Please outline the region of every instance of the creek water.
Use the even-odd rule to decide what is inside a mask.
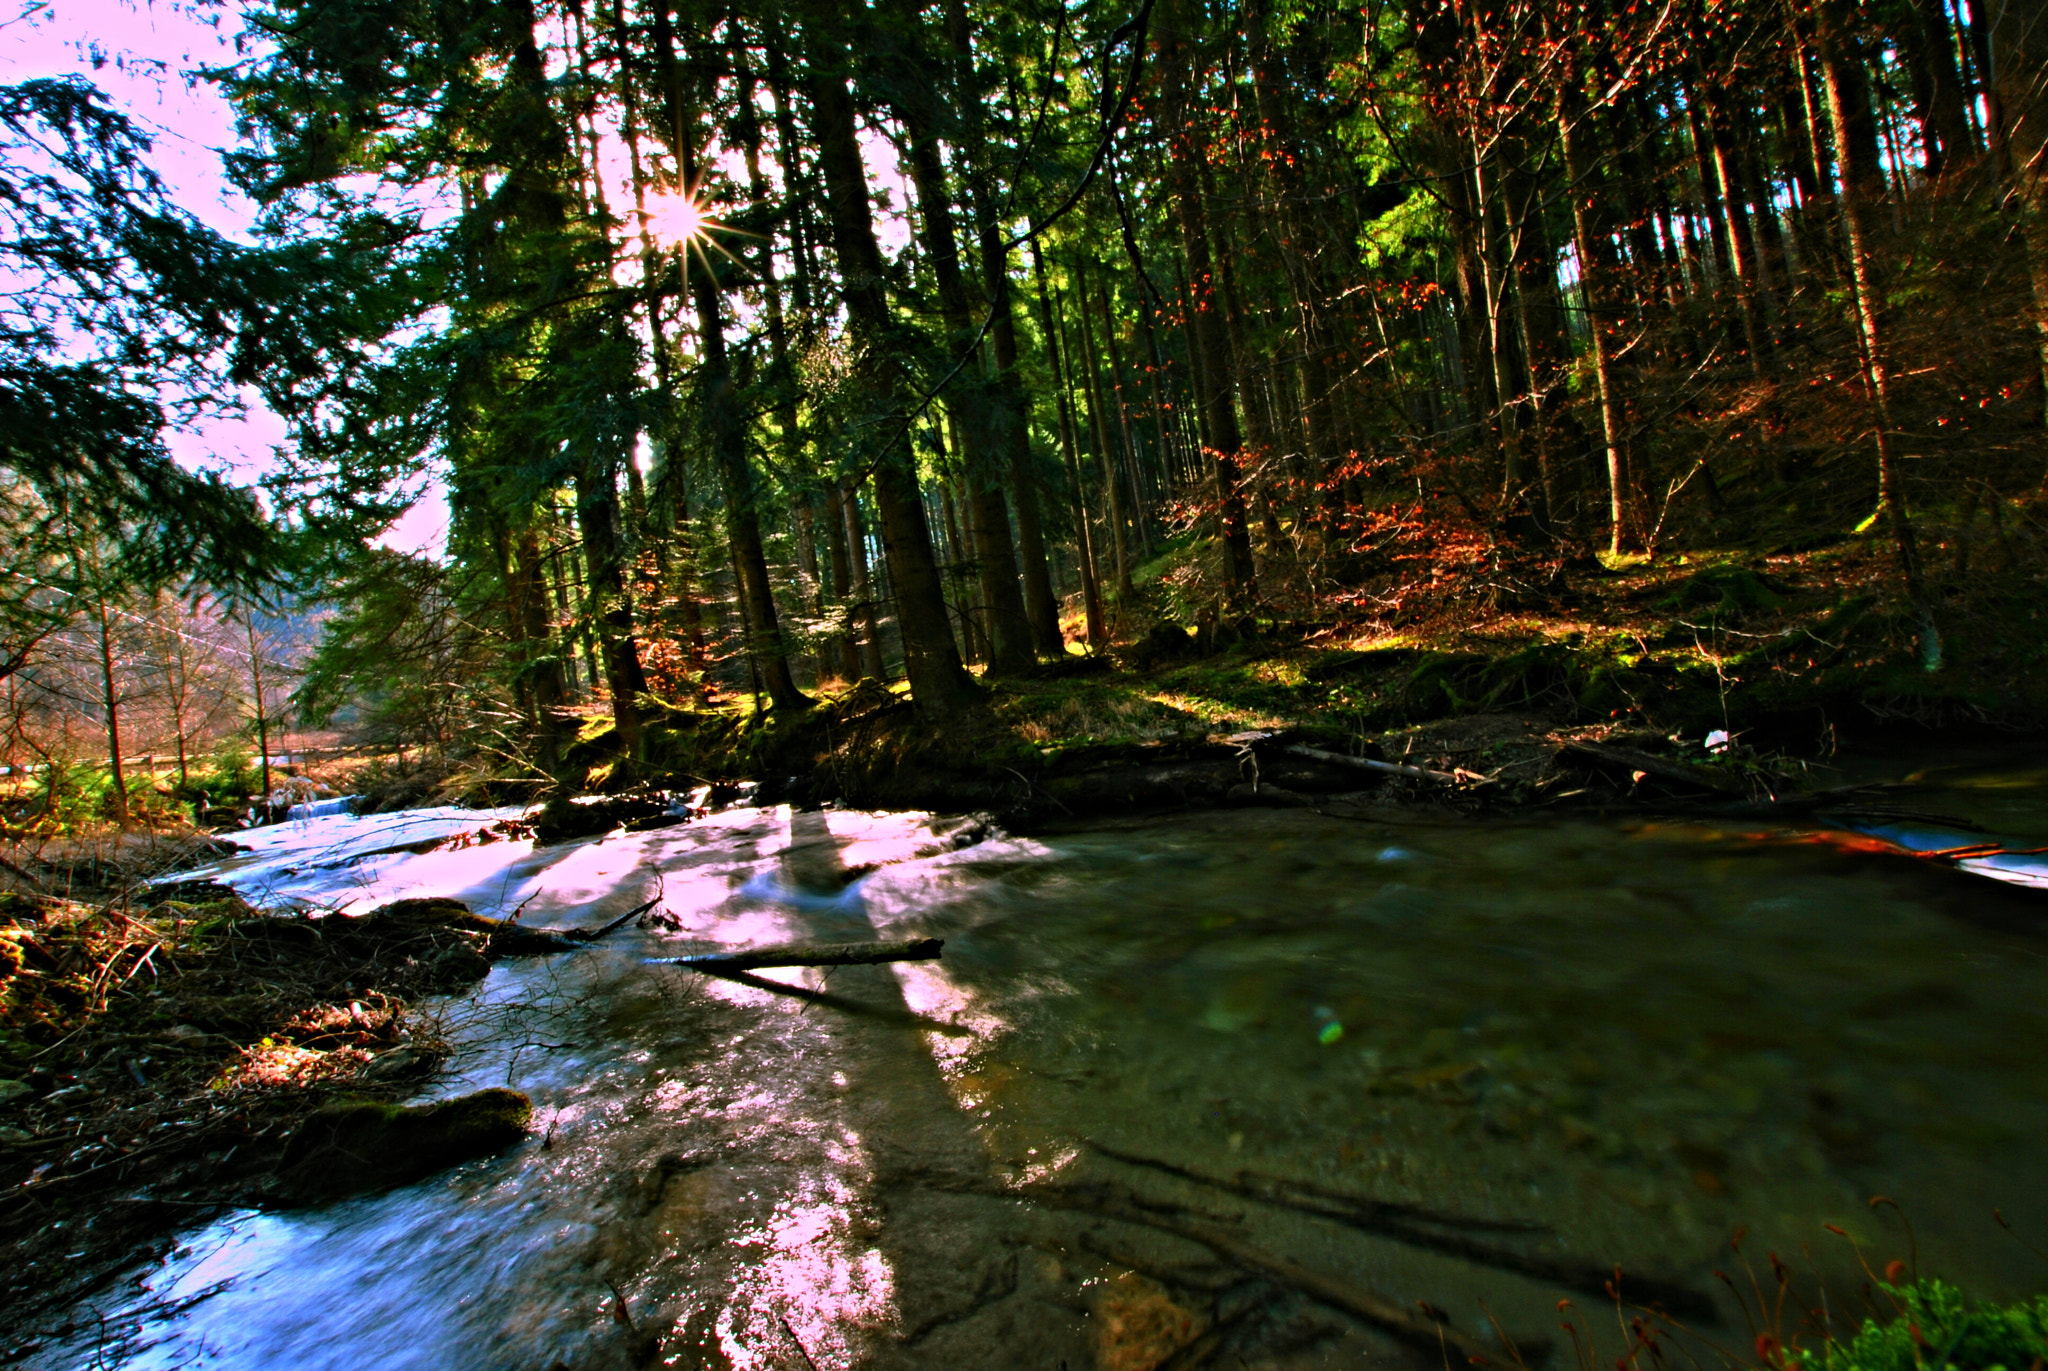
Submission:
[[[475,993],[438,1008],[458,1055],[426,1097],[507,1084],[533,1096],[535,1132],[525,1145],[409,1187],[306,1211],[233,1213],[186,1234],[172,1257],[100,1298],[71,1342],[38,1355],[48,1367],[479,1368],[736,1367],[1151,1368],[1207,1329],[1176,1365],[1352,1366],[1405,1357],[1384,1335],[1307,1298],[1282,1267],[1220,1258],[1165,1228],[1198,1221],[1253,1249],[1410,1307],[1425,1299],[1463,1328],[1556,1337],[1560,1297],[1616,1322],[1592,1270],[1717,1297],[1720,1336],[1746,1347],[1741,1317],[1710,1272],[1775,1252],[1846,1300],[1863,1279],[1858,1259],[1907,1258],[1984,1296],[2011,1298],[2048,1285],[2048,1268],[1993,1219],[2048,1248],[2048,897],[1923,865],[1710,822],[1583,820],[1394,825],[1261,810],[1128,820],[1027,840],[918,815],[740,809],[677,827],[538,850],[520,841],[421,854],[378,850],[494,818],[464,810],[280,825],[216,875],[265,896],[360,910],[397,895],[446,894],[538,924],[591,926],[657,895],[669,928],[630,928],[571,956],[500,962]],[[2048,844],[2048,758],[2007,754],[1927,772],[1909,801]],[[646,965],[643,959],[784,941],[943,936],[941,962],[765,973],[751,985]]]

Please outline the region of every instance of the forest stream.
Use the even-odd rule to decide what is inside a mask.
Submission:
[[[1614,1326],[1604,1275],[1743,1345],[1742,1315],[1712,1272],[1781,1256],[1846,1298],[1884,1261],[1903,1257],[1984,1297],[2014,1298],[2039,1282],[2041,1261],[1997,1224],[2048,1247],[2048,906],[2040,892],[1733,823],[1629,819],[1369,824],[1273,810],[1135,818],[1024,838],[927,815],[737,808],[678,826],[538,849],[524,840],[420,853],[375,850],[497,817],[464,810],[302,820],[243,835],[257,848],[207,872],[256,900],[362,910],[403,895],[456,895],[478,912],[590,928],[653,898],[655,919],[563,957],[509,960],[439,1013],[457,1053],[429,1097],[507,1084],[534,1099],[526,1143],[404,1188],[312,1209],[233,1213],[186,1234],[168,1261],[106,1291],[36,1366],[345,1368],[948,1367],[1354,1366],[1403,1358],[1399,1345],[1292,1277],[1305,1270],[1412,1310],[1423,1300],[1472,1337],[1556,1338],[1560,1297]],[[1921,771],[1911,803],[2048,843],[2048,757],[2005,754]],[[713,979],[646,959],[781,942],[943,937],[942,960]]]

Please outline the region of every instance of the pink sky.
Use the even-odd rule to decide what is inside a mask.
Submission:
[[[190,70],[234,61],[233,37],[241,25],[232,9],[197,6],[185,0],[130,3],[126,0],[56,0],[40,5],[15,0],[0,31],[0,82],[78,73],[92,81],[153,137],[153,163],[181,206],[221,234],[246,240],[254,208],[225,181],[219,153],[234,142],[233,111],[211,86],[188,79]],[[166,435],[176,459],[197,469],[225,470],[237,482],[251,482],[270,468],[273,448],[285,438],[283,421],[258,403],[248,413]],[[444,500],[437,488],[379,540],[392,547],[439,552],[445,543],[447,516]]]
[[[196,68],[233,63],[240,23],[235,5],[165,0],[0,0],[0,43],[0,82],[76,73],[92,81],[153,136],[155,165],[183,207],[223,235],[246,239],[254,208],[225,181],[219,153],[235,141],[232,110],[211,86],[188,78]],[[194,468],[224,470],[236,481],[252,482],[272,467],[272,449],[286,438],[283,422],[252,399],[249,413],[167,435],[170,448],[180,461]],[[443,489],[433,484],[425,497],[378,541],[390,547],[439,553],[445,545],[448,517]],[[889,144],[869,131],[862,140],[871,175],[890,191],[891,209],[878,223],[886,251],[901,251],[910,234],[900,210],[909,196]],[[632,204],[623,147],[605,138],[602,161],[617,212]],[[737,181],[745,179],[736,154],[714,148],[713,155]]]

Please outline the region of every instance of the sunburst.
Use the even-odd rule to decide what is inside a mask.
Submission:
[[[708,207],[694,193],[686,192],[659,194],[648,199],[644,215],[646,233],[655,243],[664,248],[680,247],[709,240],[709,235],[713,230],[724,227],[711,217]]]
[[[700,185],[684,185],[648,197],[641,211],[643,231],[656,249],[677,251],[686,268],[690,253],[695,254],[708,273],[714,267],[708,252],[715,251],[745,272],[747,264],[718,241],[718,235],[739,234],[746,237],[759,237],[714,218]]]

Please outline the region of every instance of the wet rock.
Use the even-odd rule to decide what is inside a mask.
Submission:
[[[546,846],[609,832],[633,821],[663,814],[668,808],[668,798],[661,795],[627,795],[623,796],[589,796],[570,798],[558,797],[549,801],[534,819],[534,841],[537,846]]]
[[[0,1145],[23,1145],[34,1141],[34,1135],[26,1130],[9,1126],[0,1126]]]
[[[402,1186],[461,1162],[497,1152],[525,1138],[532,1102],[522,1093],[496,1087],[433,1104],[406,1107],[365,1099],[345,1099],[323,1107],[305,1119],[288,1140],[278,1167],[278,1192],[289,1200],[311,1201]]]
[[[233,888],[208,879],[192,879],[153,885],[148,892],[149,898],[156,902],[175,902],[191,904],[202,904],[230,901],[240,901],[241,897]]]
[[[1272,784],[1241,783],[1230,788],[1225,797],[1227,802],[1235,806],[1285,808],[1302,807],[1312,803],[1308,798],[1294,791]]]
[[[403,1046],[377,1056],[360,1071],[360,1079],[371,1082],[393,1082],[424,1075],[433,1069],[441,1059],[441,1055],[410,1046]]]
[[[18,1099],[35,1094],[34,1088],[26,1082],[12,1079],[0,1079],[0,1104],[10,1103]]]

